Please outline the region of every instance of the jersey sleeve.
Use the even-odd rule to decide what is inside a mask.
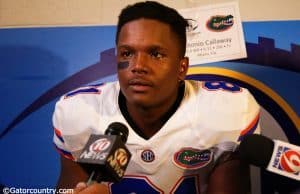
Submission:
[[[53,139],[54,145],[56,149],[58,152],[59,153],[66,158],[73,160],[74,160],[74,158],[71,152],[67,147],[65,143],[65,141],[62,135],[61,128],[62,128],[61,123],[62,116],[61,113],[62,112],[60,104],[60,100],[62,100],[61,98],[56,104],[52,119],[54,133],[53,135]]]
[[[75,160],[86,143],[91,133],[93,128],[97,125],[97,119],[96,119],[98,115],[95,109],[87,99],[81,98],[76,96],[76,97],[67,98],[63,97],[56,103],[55,108],[52,119],[54,131],[53,141],[58,152],[65,157],[70,159]]]
[[[258,103],[256,101],[253,95],[246,89],[244,89],[246,94],[245,111],[245,116],[244,114],[245,120],[245,125],[243,125],[240,129],[240,133],[238,138],[238,142],[242,141],[245,136],[252,134],[260,134],[261,132],[260,123],[259,125],[260,119],[260,107]]]
[[[99,84],[87,86],[76,89],[61,97],[56,104],[52,119],[54,130],[54,134],[53,141],[59,153],[68,158],[75,160],[81,152],[88,140],[91,134],[103,134],[115,111],[117,111],[117,106],[113,105],[117,102],[118,87],[117,83]]]
[[[260,133],[259,119],[260,111],[260,107],[251,93],[247,89],[231,83],[223,82],[201,82],[200,91],[197,96],[198,100],[197,105],[197,117],[196,119],[198,135],[205,146],[212,147],[217,145],[221,148],[227,151],[233,151],[246,135],[256,133]]]
[[[258,103],[256,101],[254,97],[247,89],[243,88],[243,92],[244,94],[241,100],[241,105],[242,109],[238,110],[240,111],[240,116],[236,118],[242,119],[241,120],[240,127],[235,131],[237,131],[236,135],[237,135],[232,141],[234,142],[234,146],[227,146],[231,144],[229,143],[231,142],[225,142],[218,145],[219,156],[218,159],[218,165],[227,161],[232,160],[239,158],[239,155],[237,151],[238,146],[245,136],[252,134],[260,134],[261,132],[260,123],[259,125],[260,117],[260,107]],[[226,148],[233,148],[231,149],[226,150]],[[225,152],[221,152],[224,151],[225,150]]]
[[[202,90],[198,96],[198,103],[197,105],[199,108],[197,116],[199,128],[203,130],[198,135],[204,146],[213,149],[215,165],[219,165],[226,162],[226,161],[233,160],[239,156],[236,153],[238,146],[245,136],[255,133],[260,133],[260,127],[259,123],[260,113],[260,107],[253,96],[248,89],[240,87],[232,83],[222,82],[203,82],[201,86]]]
[[[243,88],[243,92],[244,94],[241,100],[241,105],[242,109],[240,110],[240,114],[237,118],[241,120],[240,127],[235,130],[236,132],[234,137],[231,141],[219,143],[216,147],[215,153],[216,155],[216,166],[220,165],[227,162],[231,160],[235,160],[239,158],[239,154],[237,150],[238,146],[245,136],[252,134],[260,134],[261,132],[260,123],[259,125],[260,117],[260,107],[258,103],[256,101],[254,97],[247,89]]]

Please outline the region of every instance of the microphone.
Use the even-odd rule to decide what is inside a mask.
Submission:
[[[241,160],[253,165],[264,168],[268,171],[277,174],[293,179],[300,181],[300,147],[278,140],[272,140],[264,136],[256,134],[245,136],[244,140],[240,144],[239,148],[239,152]]]
[[[125,145],[128,137],[128,128],[124,124],[117,122],[112,122],[105,131],[105,135],[99,135],[91,134],[88,140],[81,153],[77,159],[77,162],[81,164],[84,168],[91,172],[90,176],[87,182],[88,185],[94,181],[99,182],[103,181],[112,182],[116,182],[120,181],[124,174],[130,160],[131,154]]]

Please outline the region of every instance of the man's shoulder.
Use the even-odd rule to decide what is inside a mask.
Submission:
[[[107,83],[101,83],[84,86],[77,88],[67,93],[63,96],[64,99],[76,97],[80,98],[89,96],[93,97],[106,94],[110,91],[115,91],[119,89],[119,85],[118,82],[109,82]]]
[[[235,83],[224,81],[206,81],[190,80],[186,80],[185,82],[187,87],[186,88],[188,92],[192,92],[191,91],[198,93],[200,92],[202,93],[206,93],[211,95],[220,96],[223,94],[239,95],[240,94],[248,94],[249,92],[247,89],[242,87]]]
[[[115,106],[117,109],[118,96],[119,90],[119,86],[116,82],[107,83],[101,84],[91,85],[78,88],[66,94],[59,99],[56,103],[54,113],[54,117],[61,119],[73,119],[73,122],[79,118],[77,117],[85,117],[93,115],[97,115],[101,113],[106,110],[113,110]]]
[[[244,88],[234,83],[223,81],[203,81],[187,80],[186,83],[186,96],[190,96],[195,98],[198,103],[204,104],[208,106],[216,105],[220,107],[235,106],[239,105],[240,106],[246,106],[251,101],[255,102],[254,98],[247,88]]]
[[[114,97],[118,96],[119,88],[119,86],[117,82],[110,82],[106,83],[102,83],[84,86],[75,89],[71,91],[60,97],[58,103],[75,103],[78,101],[84,101],[88,103],[100,103],[97,101],[113,99],[112,98]]]
[[[100,84],[83,87],[76,89],[61,97],[61,99],[56,103],[52,119],[54,128],[58,130],[63,135],[69,132],[74,133],[83,133],[89,129],[97,130],[103,123],[106,117],[118,114],[118,105],[117,101],[118,97],[118,84],[114,83],[107,83],[103,84]]]
[[[237,140],[242,130],[243,131],[249,129],[255,129],[256,125],[258,122],[258,117],[260,108],[255,99],[248,90],[233,83],[222,81],[190,81],[190,93],[194,93],[194,97],[193,104],[188,107],[193,107],[194,114],[196,114],[195,123],[197,129],[202,128],[207,129],[206,133],[210,132],[215,135],[220,134],[226,136],[226,134],[235,134]]]

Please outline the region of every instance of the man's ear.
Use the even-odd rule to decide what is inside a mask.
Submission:
[[[184,80],[186,76],[188,70],[189,64],[189,58],[187,57],[185,57],[181,59],[180,64],[178,78],[180,80]]]

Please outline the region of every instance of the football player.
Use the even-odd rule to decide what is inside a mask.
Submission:
[[[132,154],[128,167],[122,180],[117,183],[103,183],[97,186],[85,186],[75,189],[76,192],[86,192],[86,189],[99,190],[105,186],[107,191],[101,191],[115,194],[126,193],[182,193],[239,194],[249,192],[249,172],[248,166],[241,163],[238,157],[236,148],[245,135],[253,133],[259,133],[259,106],[248,90],[232,83],[221,81],[210,81],[204,82],[189,80],[185,80],[190,60],[185,55],[187,21],[175,10],[156,2],[147,1],[134,4],[123,9],[119,17],[116,36],[117,62],[118,81],[104,84],[77,89],[63,96],[56,104],[53,120],[55,130],[54,141],[57,149],[61,154],[61,172],[58,183],[58,188],[73,188],[79,182],[85,182],[89,175],[76,161],[76,154],[89,134],[103,134],[107,126],[111,123],[117,121],[125,124],[129,130],[129,136],[126,144]]]

